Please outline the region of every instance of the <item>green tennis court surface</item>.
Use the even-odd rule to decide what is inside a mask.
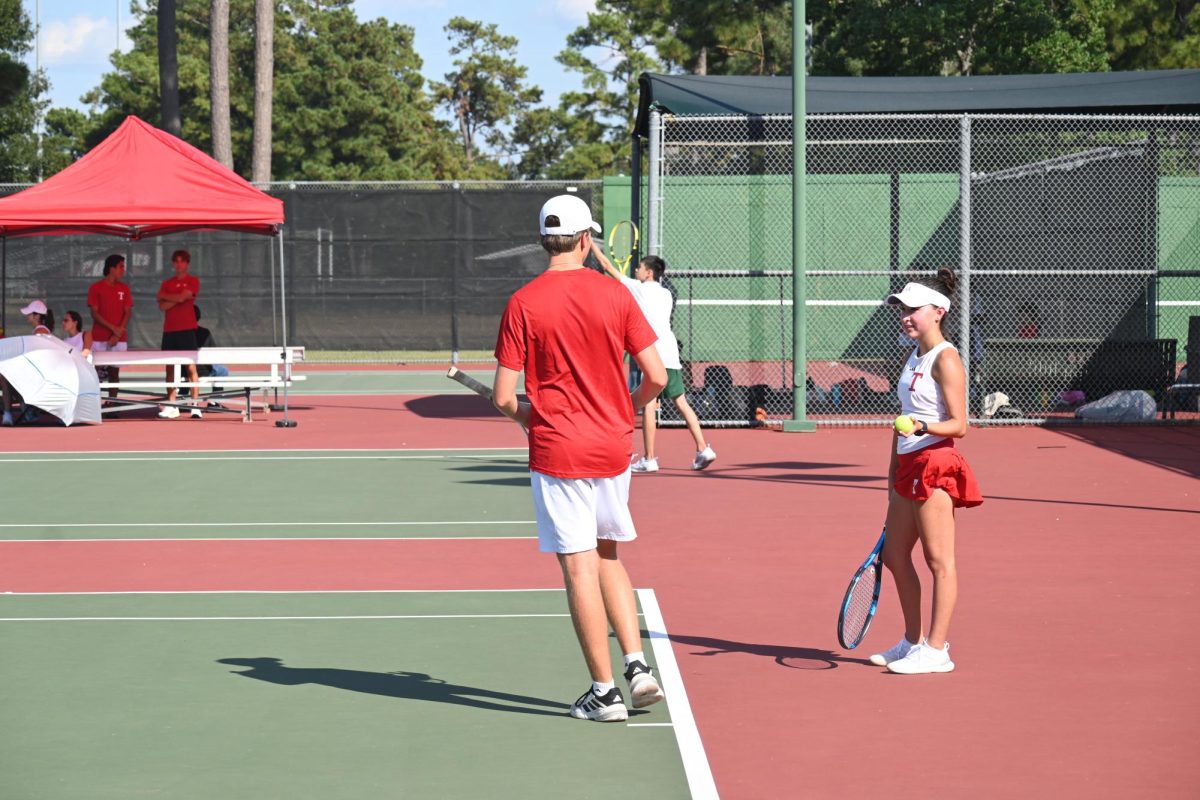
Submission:
[[[609,725],[571,720],[564,712],[587,682],[561,591],[520,592],[0,595],[0,703],[6,722],[0,730],[0,798],[205,798],[477,798],[690,797],[684,759],[698,760],[687,744],[691,718],[681,687],[671,681],[672,657],[663,675],[668,701]],[[688,727],[681,750],[671,714],[679,708]],[[662,623],[646,618],[651,630]]]
[[[501,450],[257,451],[215,451],[148,453],[48,453],[0,455],[9,498],[28,498],[28,502],[9,501],[0,524],[0,540],[32,539],[197,538],[442,538],[535,537],[524,449]],[[45,497],[52,486],[52,502],[40,503],[36,499]]]

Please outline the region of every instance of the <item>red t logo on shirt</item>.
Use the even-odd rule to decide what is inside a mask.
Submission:
[[[915,389],[915,385],[918,379],[924,375],[924,373],[916,372],[915,371],[914,376],[909,388],[910,393]]]

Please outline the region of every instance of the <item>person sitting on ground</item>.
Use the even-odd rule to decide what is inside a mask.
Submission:
[[[83,323],[81,315],[77,311],[67,310],[63,316],[64,340],[74,351],[90,362],[93,343],[93,336],[91,332],[83,329]]]
[[[678,343],[670,324],[673,301],[672,294],[661,284],[667,265],[661,257],[651,255],[641,259],[634,271],[634,278],[626,277],[614,267],[594,240],[591,245],[591,252],[603,269],[629,289],[657,336],[656,348],[667,370],[668,382],[660,397],[673,402],[684,420],[696,446],[696,452],[691,466],[693,470],[703,470],[716,459],[716,454],[705,439],[697,417],[687,400],[683,382]],[[636,456],[631,468],[635,472],[656,472],[659,468],[655,447],[657,399],[647,404],[643,411],[643,440],[645,453],[639,460]]]
[[[20,310],[33,329],[32,335],[52,336],[54,321],[53,314],[42,300],[35,300]],[[3,411],[0,417],[0,425],[13,427],[14,421],[11,411],[11,406],[14,398],[12,389],[7,380],[0,376],[0,397],[3,403]],[[35,407],[22,403],[21,423],[32,423],[38,419],[39,413]]]

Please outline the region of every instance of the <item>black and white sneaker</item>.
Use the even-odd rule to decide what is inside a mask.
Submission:
[[[602,696],[598,696],[590,688],[573,703],[570,709],[570,715],[575,718],[606,722],[623,721],[628,718],[628,712],[619,691],[615,687]]]
[[[656,703],[664,699],[664,693],[652,673],[651,668],[639,661],[633,661],[627,667],[624,674],[629,685],[633,708],[640,709]]]

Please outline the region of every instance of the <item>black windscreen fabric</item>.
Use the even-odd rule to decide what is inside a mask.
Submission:
[[[545,268],[547,256],[538,243],[538,211],[547,198],[566,191],[566,185],[501,184],[485,188],[447,185],[311,185],[271,190],[285,202],[284,248],[288,342],[314,350],[349,351],[442,350],[492,350],[500,315],[509,296]],[[135,302],[130,344],[134,348],[158,348],[163,317],[154,300],[160,283],[171,274],[170,255],[177,248],[192,253],[191,272],[202,280],[199,300],[205,323],[221,346],[248,346],[280,342],[281,331],[278,239],[223,232],[193,232],[134,242],[99,236],[39,237],[7,241],[7,326],[10,336],[26,332],[18,309],[32,298],[44,298],[60,319],[65,310],[79,310],[88,326],[87,287],[100,278],[104,259],[110,253],[125,254]],[[575,194],[592,204],[591,186],[574,186]]]

